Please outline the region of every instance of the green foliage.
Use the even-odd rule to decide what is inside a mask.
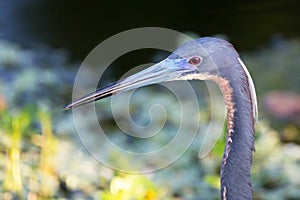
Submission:
[[[43,111],[39,112],[39,117],[42,128],[41,133],[43,135],[36,135],[33,139],[35,142],[41,149],[39,165],[40,169],[40,177],[39,184],[38,193],[40,197],[47,198],[51,197],[55,194],[58,189],[59,182],[57,179],[55,168],[55,163],[54,156],[56,155],[58,142],[52,132],[52,127],[49,113]]]
[[[5,135],[6,140],[5,141],[5,150],[7,157],[7,162],[5,176],[3,185],[3,189],[7,191],[11,191],[20,195],[22,191],[22,183],[20,171],[20,163],[21,145],[22,137],[26,130],[27,130],[30,123],[30,115],[24,110],[18,113],[13,113],[11,114],[7,112],[3,112],[1,116],[3,129],[2,130]]]
[[[40,160],[40,167],[37,173],[40,176],[35,176],[29,177],[30,183],[35,182],[39,183],[39,188],[31,188],[32,183],[28,185],[25,183],[30,190],[31,195],[35,194],[41,197],[50,197],[56,192],[57,188],[55,189],[51,183],[54,182],[58,185],[54,169],[55,164],[52,158],[55,153],[57,143],[52,133],[50,117],[48,112],[42,111],[38,114],[39,119],[37,119],[37,109],[33,106],[26,106],[21,110],[17,109],[11,110],[8,109],[1,112],[0,132],[3,139],[3,149],[6,153],[6,168],[5,177],[3,183],[3,191],[8,191],[18,195],[20,197],[24,198],[23,187],[23,176],[21,171],[22,159],[21,155],[23,150],[23,143],[28,143],[28,140],[32,139],[33,143],[38,145],[41,147]],[[39,120],[42,128],[41,133],[43,135],[37,135],[32,127],[36,120]]]
[[[164,191],[161,190],[163,189],[158,189],[158,187],[149,179],[142,175],[122,174],[124,175],[119,175],[114,177],[111,182],[110,185],[109,191],[103,192],[102,196],[103,200],[155,200],[166,199],[166,197],[164,197]]]
[[[208,175],[204,176],[204,181],[212,187],[219,189],[220,187],[220,177],[219,175],[215,175],[211,174],[213,175]]]

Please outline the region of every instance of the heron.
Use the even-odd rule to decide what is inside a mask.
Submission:
[[[220,172],[220,187],[221,199],[226,200],[245,200],[253,199],[253,189],[251,179],[251,173],[252,157],[255,150],[254,143],[254,127],[257,117],[257,99],[254,84],[249,72],[232,44],[225,40],[213,37],[204,37],[187,42],[173,52],[165,59],[141,71],[108,86],[97,90],[82,97],[65,107],[66,110],[108,97],[114,94],[138,88],[144,86],[157,83],[178,80],[206,80],[215,82],[219,87],[223,95],[227,112],[227,121],[226,140]]]

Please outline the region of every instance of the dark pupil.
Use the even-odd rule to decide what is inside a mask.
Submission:
[[[199,64],[200,60],[201,59],[197,57],[193,57],[192,59],[191,57],[190,64],[195,64],[193,65],[198,64]]]

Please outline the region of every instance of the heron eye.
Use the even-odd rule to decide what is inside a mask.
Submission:
[[[192,57],[191,57],[189,61],[189,63],[193,65],[197,65],[201,62],[201,58],[196,56]]]

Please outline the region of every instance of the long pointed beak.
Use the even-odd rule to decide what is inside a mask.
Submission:
[[[153,84],[163,82],[179,79],[183,76],[190,73],[196,73],[196,68],[193,67],[186,63],[185,59],[170,59],[168,58],[142,71],[128,77],[120,81],[103,88],[96,90],[96,91],[86,95],[66,106],[64,109],[65,110],[71,109],[91,102],[99,100],[117,93],[120,93],[126,91]]]

